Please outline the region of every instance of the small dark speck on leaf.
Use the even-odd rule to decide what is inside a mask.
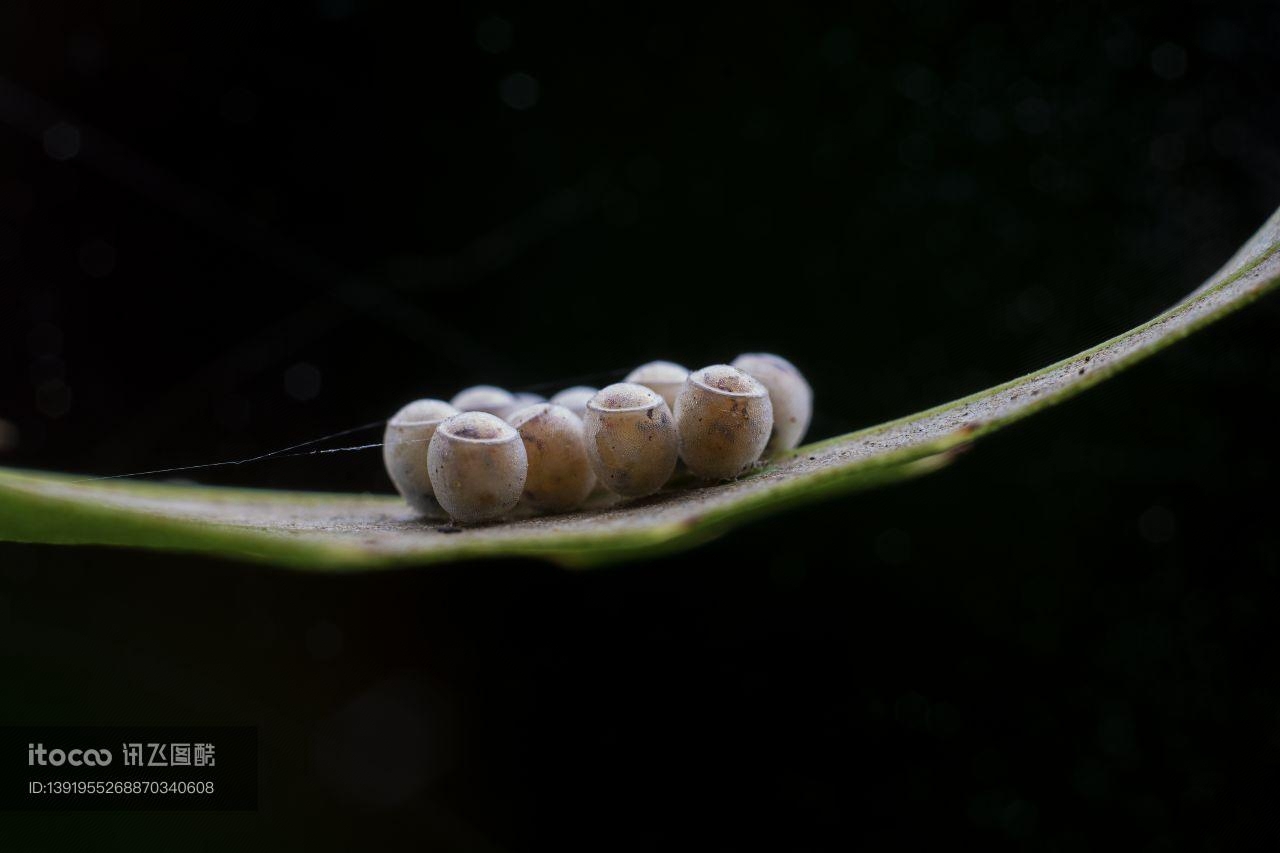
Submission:
[[[1082,375],[1085,373],[1085,369],[1086,368],[1082,367],[1078,370],[1078,375]]]
[[[440,525],[435,528],[437,532],[445,534],[453,534],[462,532],[462,528],[452,524],[446,524],[444,525]]]
[[[808,459],[810,461],[815,461],[817,457],[813,456],[809,456]]]

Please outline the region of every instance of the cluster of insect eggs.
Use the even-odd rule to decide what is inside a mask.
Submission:
[[[410,507],[425,515],[447,514],[457,522],[474,523],[503,517],[522,503],[537,513],[565,512],[578,507],[599,487],[626,498],[643,497],[663,488],[681,460],[692,475],[713,481],[737,478],[761,458],[797,447],[807,429],[812,411],[812,390],[800,372],[787,360],[772,354],[743,354],[731,364],[712,365],[692,372],[672,362],[656,361],[638,367],[621,382],[599,389],[575,385],[546,400],[534,394],[514,394],[487,384],[465,389],[448,402],[430,399],[409,403],[387,422],[383,445],[384,461],[391,479]]]

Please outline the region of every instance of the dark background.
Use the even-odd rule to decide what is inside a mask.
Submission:
[[[1072,353],[1151,317],[1211,274],[1280,202],[1280,13],[1264,4],[904,4],[749,12],[741,3],[668,15],[487,5],[433,9],[352,0],[300,4],[4,3],[0,15],[0,464],[108,474],[248,456],[385,417],[405,401],[482,381],[549,392],[582,379],[597,385],[652,357],[698,366],[751,350],[780,351],[806,370],[817,392],[816,438],[952,399]],[[1268,299],[1109,384],[997,437],[930,479],[769,519],[686,555],[583,574],[517,561],[333,578],[172,555],[83,548],[0,546],[0,711],[5,722],[244,723],[261,726],[262,807],[253,815],[0,815],[5,849],[116,848],[615,849],[763,841],[785,849],[975,842],[1003,849],[1239,849],[1274,842],[1280,778],[1274,405],[1280,386],[1280,306]],[[388,490],[376,451],[200,472],[200,482],[334,490]]]

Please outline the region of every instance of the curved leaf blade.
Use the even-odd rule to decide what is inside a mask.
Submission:
[[[153,483],[77,482],[68,476],[0,469],[0,540],[51,543],[116,545],[206,552],[282,565],[320,569],[348,569],[420,564],[479,557],[516,556],[543,558],[568,566],[586,566],[657,554],[701,543],[757,516],[833,495],[900,482],[946,465],[957,448],[1082,392],[1256,299],[1280,282],[1280,214],[1278,210],[1223,268],[1178,304],[1141,326],[1026,376],[908,417],[802,447],[737,483],[670,490],[639,502],[599,507],[561,516],[530,518],[456,531],[416,519],[398,500],[390,497],[194,487]]]

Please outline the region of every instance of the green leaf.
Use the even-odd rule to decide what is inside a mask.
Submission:
[[[675,487],[642,501],[593,507],[571,514],[520,519],[458,531],[416,519],[395,497],[319,494],[129,482],[85,482],[66,475],[0,469],[0,540],[66,544],[104,544],[204,552],[312,569],[351,569],[411,565],[479,557],[518,556],[543,558],[568,566],[586,566],[653,555],[701,543],[753,518],[834,495],[891,484],[928,473],[950,462],[958,448],[1085,390],[1257,298],[1280,281],[1280,214],[1279,210],[1221,270],[1177,305],[1145,324],[1044,369],[962,399],[905,418],[803,447],[738,481],[720,485]]]

